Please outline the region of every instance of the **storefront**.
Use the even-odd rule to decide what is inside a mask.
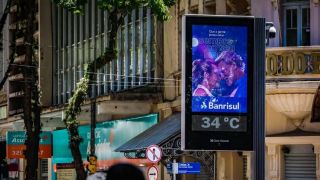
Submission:
[[[267,155],[267,163],[270,170],[269,179],[284,179],[318,179],[319,165],[319,156],[320,132],[315,132],[305,131],[301,129],[297,129],[288,132],[269,135],[266,137]]]
[[[114,151],[123,152],[126,158],[133,159],[146,158],[146,149],[151,145],[158,145],[162,150],[162,158],[159,164],[153,164],[156,165],[160,173],[161,178],[157,179],[171,179],[166,167],[168,163],[172,163],[175,159],[176,162],[200,162],[200,174],[180,174],[176,176],[186,179],[200,180],[207,179],[216,179],[216,153],[211,151],[181,151],[181,113],[175,113],[156,125],[148,129],[142,133],[125,143]]]
[[[132,163],[137,164],[137,165],[147,163],[145,159],[141,159],[129,160],[124,157],[123,153],[113,151],[119,146],[135,136],[149,128],[154,125],[158,122],[158,114],[150,114],[148,115],[135,117],[124,119],[114,120],[98,123],[97,122],[95,133],[95,153],[98,159],[97,166],[97,170],[105,170],[113,164],[118,162],[122,162],[124,161]],[[69,136],[67,130],[59,130],[53,131],[53,151],[52,164],[53,166],[52,179],[56,179],[56,165],[59,163],[71,163],[73,160],[69,146]],[[90,125],[79,126],[79,135],[83,138],[83,142],[80,145],[80,149],[83,161],[86,161],[87,156],[90,151]]]

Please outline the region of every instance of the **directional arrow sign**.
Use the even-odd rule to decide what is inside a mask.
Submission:
[[[153,166],[149,167],[149,168],[147,172],[148,176],[148,180],[158,180],[158,171],[156,167],[157,166]]]

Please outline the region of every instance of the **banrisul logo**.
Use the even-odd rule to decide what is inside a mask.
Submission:
[[[193,112],[246,112],[246,106],[244,98],[236,98],[238,99],[223,97],[193,97],[192,102],[193,108]]]
[[[201,106],[200,106],[202,110],[208,110],[206,109],[213,110],[240,110],[241,106],[240,108],[240,104],[239,102],[235,103],[228,103],[230,102],[223,103],[219,103],[219,100],[216,98],[212,98],[211,100],[207,102],[205,101],[202,102]]]
[[[212,109],[217,110],[239,110],[240,108],[240,104],[239,102],[235,104],[229,104],[228,102],[225,104],[218,104],[211,102],[208,103],[208,107],[211,111]]]

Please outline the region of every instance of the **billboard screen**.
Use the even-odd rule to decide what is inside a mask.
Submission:
[[[254,87],[264,87],[262,81],[253,85],[254,79],[254,74],[257,70],[253,68],[256,64],[254,51],[255,45],[254,37],[255,33],[255,17],[233,16],[188,15],[183,16],[182,39],[182,128],[182,149],[189,150],[253,150],[253,111],[255,104]],[[259,73],[263,75],[263,71],[259,70]],[[260,43],[265,43],[263,39]]]
[[[244,26],[202,25],[196,24],[192,26],[192,112],[214,112],[237,113],[247,113],[247,62],[248,56],[247,52],[248,32],[248,27]]]

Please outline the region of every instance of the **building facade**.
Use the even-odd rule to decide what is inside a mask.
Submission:
[[[207,0],[181,0],[171,11],[174,15],[171,21],[164,23],[164,31],[173,33],[166,33],[164,37],[164,77],[180,78],[181,68],[181,15],[187,14],[245,15],[249,15],[266,18],[266,22],[272,22],[277,31],[275,39],[267,39],[266,56],[266,145],[266,179],[272,179],[282,180],[294,178],[301,179],[320,179],[319,168],[319,122],[311,122],[311,108],[319,83],[319,54],[320,50],[319,25],[320,5],[318,1],[302,0],[271,0],[231,1],[217,0],[213,1]],[[216,179],[252,179],[253,173],[252,154],[248,152],[216,152]],[[168,100],[174,100],[180,97],[180,86],[164,88],[164,97]]]
[[[276,38],[268,40],[266,55],[266,179],[278,180],[305,177],[312,179],[320,179],[319,155],[320,151],[319,122],[310,122],[312,101],[319,85],[320,37],[320,3],[316,0],[179,0],[170,10],[172,17],[168,22],[159,23],[148,8],[141,8],[133,11],[125,20],[119,31],[117,40],[118,58],[109,62],[96,73],[96,80],[91,86],[97,87],[97,122],[104,126],[108,123],[120,124],[127,120],[142,119],[151,114],[156,114],[161,128],[178,127],[174,120],[180,117],[181,109],[181,47],[182,15],[187,14],[239,15],[251,15],[265,18],[274,24],[277,31]],[[41,102],[44,108],[41,116],[42,130],[57,133],[65,126],[62,121],[65,108],[79,79],[83,76],[86,65],[104,52],[107,44],[109,30],[107,20],[108,14],[97,8],[97,1],[90,1],[85,7],[84,16],[77,16],[53,4],[48,0],[40,0],[38,4],[38,30],[35,34],[39,44],[38,50],[40,86],[42,90]],[[171,131],[160,130],[155,128],[153,132],[170,132],[165,139],[154,139],[154,142],[166,150],[164,159],[158,166],[160,174],[159,180],[171,179],[164,165],[175,159],[179,161],[201,161],[201,173],[197,175],[179,175],[177,179],[198,180],[207,179],[228,180],[253,179],[252,152],[198,152],[182,153],[178,151],[180,137],[179,128]],[[13,100],[16,88],[11,86],[15,82],[11,82],[2,93],[4,100],[0,102],[1,113],[0,128],[1,153],[5,142],[5,135],[7,131],[23,130],[23,123],[19,104]],[[3,34],[3,42],[4,48],[2,52],[1,71],[5,71],[9,57],[9,42],[4,40],[10,38],[10,23],[13,24],[13,8]],[[54,179],[56,159],[53,158],[39,160],[42,179]],[[90,123],[91,113],[89,100],[82,107],[82,112],[78,118],[83,129]],[[123,151],[129,159],[142,158],[141,152],[147,147],[141,146]],[[20,158],[19,177],[23,180],[24,160]],[[146,132],[142,138],[152,138],[160,134],[149,134],[146,128],[139,130]],[[139,160],[142,169],[146,170],[148,163]],[[104,139],[111,145],[111,132]],[[104,160],[113,160],[107,156]],[[3,0],[2,9],[6,6]],[[125,144],[127,139],[119,144]],[[99,146],[103,149],[107,146]]]

